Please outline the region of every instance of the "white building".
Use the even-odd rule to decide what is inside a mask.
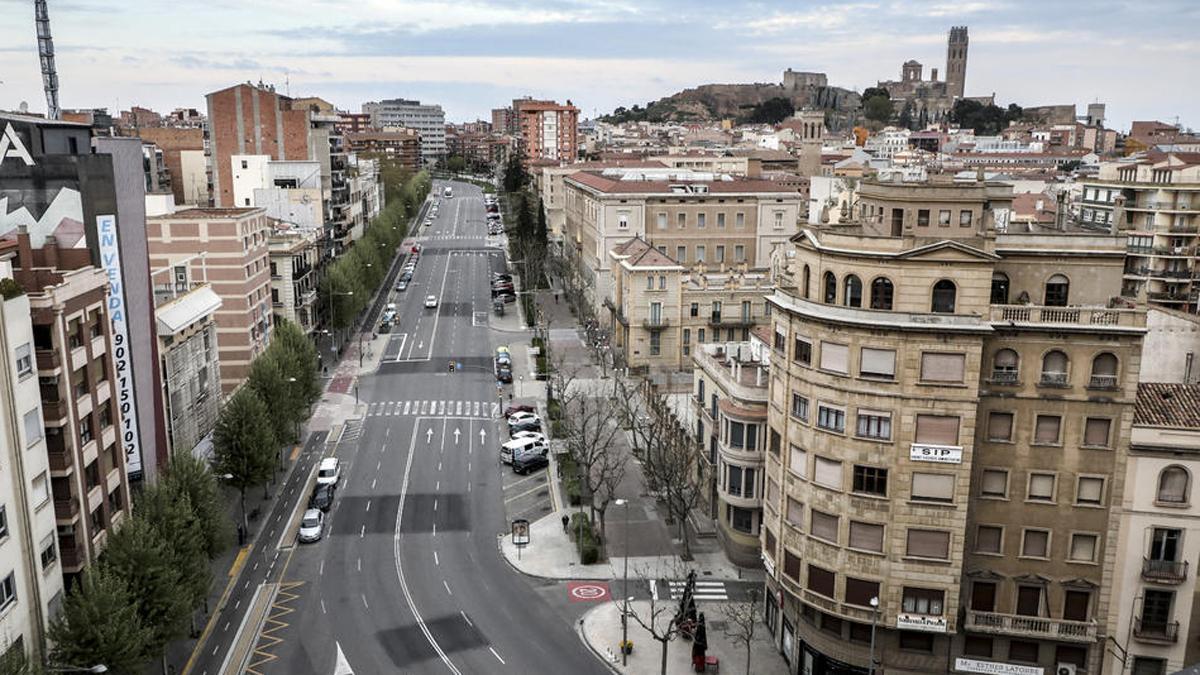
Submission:
[[[446,157],[447,150],[445,132],[445,115],[441,106],[434,104],[422,104],[417,100],[397,99],[389,99],[376,102],[370,102],[362,104],[361,111],[370,115],[371,126],[378,129],[389,127],[403,127],[416,130],[420,134],[422,163],[429,166]]]
[[[265,209],[267,216],[302,229],[314,229],[323,227],[324,219],[321,167],[319,161],[284,161],[272,160],[268,155],[233,155],[231,159],[234,200],[237,207],[260,207]]]

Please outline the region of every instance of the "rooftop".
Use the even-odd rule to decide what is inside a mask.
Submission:
[[[663,171],[647,171],[643,172],[618,170],[594,171],[582,171],[569,175],[568,179],[603,193],[676,194],[704,194],[708,193],[731,194],[762,193],[795,195],[774,181],[737,178],[722,174],[700,173],[672,169]]]
[[[1200,384],[1153,383],[1139,383],[1135,408],[1134,425],[1179,428],[1200,429]]]
[[[265,213],[264,209],[257,207],[213,208],[196,207],[177,211],[172,213],[149,217],[148,219],[159,220],[179,220],[224,218],[235,219],[258,213]]]

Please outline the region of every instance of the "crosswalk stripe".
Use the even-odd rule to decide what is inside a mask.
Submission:
[[[500,404],[495,402],[463,400],[398,400],[368,403],[367,416],[397,416],[420,415],[489,419],[498,416],[500,411]]]

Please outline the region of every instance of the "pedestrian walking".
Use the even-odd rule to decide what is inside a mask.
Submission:
[[[569,527],[569,522],[570,520],[568,515],[564,514],[561,518],[564,533],[568,533]]]

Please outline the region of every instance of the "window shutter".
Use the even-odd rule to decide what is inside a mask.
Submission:
[[[820,368],[834,372],[845,374],[849,373],[848,366],[848,346],[843,344],[838,344],[826,342],[821,342]]]
[[[958,445],[959,418],[950,416],[922,415],[917,415],[916,424],[915,442],[942,445]]]
[[[789,551],[784,551],[784,574],[799,583],[800,578],[801,564],[800,558]]]
[[[786,516],[789,523],[798,529],[803,530],[803,504],[789,497],[787,500],[787,512]]]
[[[1001,553],[1002,528],[994,526],[984,526],[982,525],[978,527],[976,541],[976,551],[986,553]]]
[[[1000,470],[984,470],[982,476],[982,493],[989,495],[1003,495],[1007,493],[1007,472]]]
[[[941,474],[914,472],[912,478],[912,498],[940,501],[953,501],[955,480],[955,476],[950,474]]]
[[[808,564],[808,572],[807,589],[833,599],[836,580],[836,575],[834,572],[813,566],[814,565]]]
[[[961,383],[964,379],[965,361],[965,354],[931,353],[927,352],[922,354],[920,379],[924,381],[939,382]]]
[[[916,529],[909,529],[907,533],[907,546],[906,555],[920,557],[940,559],[945,559],[949,557],[949,550],[950,532]]]
[[[772,508],[778,508],[779,494],[780,492],[778,483],[772,479],[767,478],[766,495],[765,495],[767,504]]]
[[[895,377],[895,360],[896,354],[894,350],[877,349],[863,347],[861,353],[860,373],[864,375]]]
[[[849,527],[849,547],[878,552],[883,551],[884,525],[851,521]]]
[[[1012,436],[1013,414],[1006,412],[991,412],[989,416],[988,435],[988,440],[1008,441],[1012,440]]]
[[[1076,534],[1072,536],[1069,559],[1077,561],[1090,561],[1094,560],[1096,545],[1097,541],[1095,535],[1081,534]]]
[[[1110,427],[1110,420],[1102,418],[1087,418],[1086,423],[1084,444],[1090,446],[1107,447]]]
[[[1043,362],[1043,373],[1065,373],[1067,369],[1067,360],[1064,353],[1057,351],[1052,351],[1045,356]]]
[[[811,526],[810,533],[814,536],[834,542],[838,542],[838,517],[818,511],[814,509],[810,509],[811,517]]]
[[[806,451],[792,444],[790,451],[789,470],[801,477],[807,477],[807,455]]]
[[[1022,555],[1036,557],[1047,557],[1048,541],[1049,536],[1048,532],[1041,530],[1026,530],[1024,536]]]
[[[1055,478],[1052,474],[1031,474],[1029,481],[1029,496],[1044,499],[1052,499],[1054,490]]]
[[[1058,443],[1061,420],[1060,416],[1044,415],[1038,415],[1036,421],[1035,442],[1042,443],[1054,444]]]
[[[841,462],[818,456],[815,458],[814,477],[814,481],[824,486],[839,490],[843,488],[842,481],[842,466]]]
[[[1088,477],[1080,477],[1078,484],[1077,501],[1097,504],[1101,502],[1104,482],[1102,478]]]
[[[880,585],[878,582],[846,577],[845,596],[844,600],[848,604],[865,607],[869,607],[871,599],[879,597],[879,589]]]

